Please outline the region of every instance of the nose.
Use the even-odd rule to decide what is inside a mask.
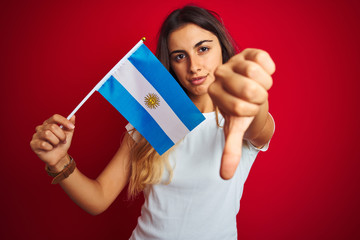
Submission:
[[[196,56],[189,56],[189,69],[192,74],[196,73],[201,71],[201,62],[199,56],[194,55]]]

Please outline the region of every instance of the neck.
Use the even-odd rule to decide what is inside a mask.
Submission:
[[[213,112],[215,108],[211,99],[209,95],[207,94],[200,96],[196,96],[190,97],[192,101],[195,105],[200,111],[200,112],[204,113]]]

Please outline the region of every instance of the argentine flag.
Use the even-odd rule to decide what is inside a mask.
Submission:
[[[167,70],[145,45],[144,46],[142,39],[129,53],[116,64],[113,68],[97,85],[94,89],[97,91],[119,111],[129,122],[154,148],[160,155],[165,152],[203,121],[205,119],[203,115],[191,101],[177,82]]]

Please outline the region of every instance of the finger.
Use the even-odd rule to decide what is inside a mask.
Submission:
[[[216,79],[220,81],[222,86],[226,91],[235,96],[255,104],[261,104],[265,102],[268,98],[268,94],[264,87],[258,83],[242,75],[235,73],[228,68],[224,68],[220,67],[215,73]]]
[[[223,153],[221,162],[220,175],[222,178],[226,180],[232,178],[235,172],[240,161],[242,150],[242,141],[244,133],[235,131],[231,131],[226,135],[225,145]]]
[[[239,135],[241,134],[231,133],[226,140],[225,145],[224,151],[221,159],[220,176],[224,179],[229,179],[233,177],[237,167],[239,164],[241,156],[242,142],[242,137],[244,136]]]
[[[36,127],[36,132],[33,136],[33,139],[39,139],[45,141],[47,141],[54,146],[58,145],[60,142],[65,143],[66,143],[66,135],[63,129],[61,129],[58,125],[54,124],[48,124],[46,125],[41,125]]]
[[[32,149],[35,153],[38,153],[40,151],[49,151],[53,149],[53,146],[48,142],[43,140],[37,139],[33,139],[30,143],[30,145]]]
[[[74,114],[70,119],[69,121],[75,126],[75,122],[76,118]]]
[[[42,150],[40,151],[46,150],[50,150],[55,147],[60,143],[60,139],[57,138],[51,131],[47,130],[39,132],[38,132],[34,134],[31,143],[30,141],[30,145],[34,151],[37,150]],[[41,142],[45,142],[51,145],[51,149],[45,146],[47,148],[45,149],[41,148],[44,147],[40,145]]]
[[[46,130],[42,132],[41,133],[40,139],[41,139],[50,143],[53,147],[57,146],[60,142],[65,140],[65,139],[63,140],[59,139],[53,132],[49,130]],[[64,135],[65,137],[65,134]]]
[[[247,49],[246,49],[241,53],[244,57],[247,61],[248,60],[258,63],[267,73],[271,75],[275,72],[276,68],[275,63],[267,52],[259,49],[255,49],[249,48]]]
[[[209,93],[215,105],[218,106],[221,111],[227,114],[237,116],[239,117],[244,116],[253,116],[257,114],[259,110],[259,105],[251,103],[233,96],[223,89],[220,83],[215,82],[215,83],[210,86],[209,89]]]
[[[220,174],[222,178],[227,179],[231,178],[234,174],[238,166],[239,162],[241,158],[242,151],[242,147],[244,134],[252,122],[255,117],[239,117],[225,116],[225,123],[224,127],[225,139],[225,144],[222,159],[221,165]]]
[[[236,62],[231,62],[231,67],[233,71],[244,76],[245,76],[250,79],[255,81],[268,91],[272,86],[273,82],[271,75],[264,70],[258,63],[252,61],[246,60],[242,60],[244,61]]]
[[[44,125],[40,125],[36,127],[35,130],[37,132],[39,132],[43,129]]]
[[[56,124],[61,125],[67,129],[68,130],[73,130],[75,127],[74,122],[69,121],[69,120],[62,116],[58,114],[56,114],[51,117],[52,118],[47,119],[44,123],[44,125],[51,124]],[[73,121],[75,121],[75,118],[73,118]]]
[[[59,140],[57,141],[62,141],[62,142],[66,140],[66,135],[64,131],[61,127],[56,124],[48,124],[43,127],[42,131],[39,132],[41,137],[42,137],[46,140],[50,140],[56,138]],[[52,142],[51,140],[50,142]]]

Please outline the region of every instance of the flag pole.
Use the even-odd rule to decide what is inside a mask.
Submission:
[[[91,95],[101,87],[104,83],[113,73],[131,54],[137,50],[146,39],[147,38],[143,37],[125,56],[103,77],[96,85],[86,96],[77,106],[68,116],[67,119],[70,120],[72,116],[76,115],[75,114],[84,103],[89,99]]]

